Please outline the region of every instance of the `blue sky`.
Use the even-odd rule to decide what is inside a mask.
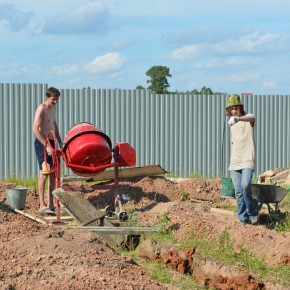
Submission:
[[[171,91],[200,90],[203,86],[210,87],[214,92],[235,93],[251,92],[255,94],[290,94],[290,1],[264,0],[222,0],[218,1],[168,0],[150,0],[144,1],[124,0],[57,0],[44,1],[34,0],[0,0],[0,23],[1,43],[0,66],[0,83],[43,83],[60,88],[110,88],[133,89],[138,85],[148,86],[146,73],[153,65],[169,66],[172,77],[168,79]]]

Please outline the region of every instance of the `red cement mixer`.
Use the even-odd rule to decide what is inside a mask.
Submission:
[[[63,159],[66,167],[70,168],[76,175],[86,177],[97,175],[110,167],[115,167],[115,191],[114,204],[111,209],[118,216],[125,214],[121,211],[120,196],[119,198],[118,187],[119,167],[126,166],[136,166],[136,151],[127,143],[116,143],[113,149],[110,138],[100,129],[89,123],[83,122],[75,125],[71,128],[65,137],[63,150],[59,150],[52,148],[53,156],[53,165],[56,178],[56,188],[60,188],[60,155]],[[49,139],[49,135],[53,135],[54,141],[56,145],[56,140],[54,132],[50,131],[46,137],[46,141],[50,146]],[[57,221],[59,221],[60,217],[59,203],[57,200]]]

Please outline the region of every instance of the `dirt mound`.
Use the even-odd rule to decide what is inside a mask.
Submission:
[[[144,270],[130,259],[119,255],[99,236],[91,232],[65,228],[54,225],[44,225],[31,220],[10,211],[5,206],[1,206],[0,215],[0,223],[2,258],[0,262],[0,286],[8,288],[10,284],[18,289],[115,289],[122,285],[122,289],[170,289],[169,285],[161,285],[151,280]],[[124,180],[120,181],[120,194],[126,194],[130,196],[130,200],[124,202],[124,206],[137,212],[139,224],[146,226],[152,226],[167,216],[168,222],[167,227],[173,230],[175,236],[180,238],[185,237],[186,233],[194,231],[197,235],[207,233],[209,238],[217,237],[227,230],[234,241],[235,251],[239,252],[243,248],[247,248],[255,254],[264,258],[269,265],[289,265],[290,247],[290,233],[281,233],[268,229],[262,224],[256,226],[240,224],[235,213],[213,210],[212,204],[218,202],[232,204],[231,200],[221,198],[221,184],[220,179],[205,180],[194,178],[177,182],[159,176]],[[84,196],[98,208],[104,207],[111,202],[114,194],[113,184],[111,189],[83,192]],[[167,262],[169,267],[175,268],[181,272],[189,271],[191,263],[186,254],[180,256],[172,252],[161,258]],[[27,194],[26,213],[42,218],[37,212],[38,208],[38,197],[34,189],[30,189]],[[225,280],[227,286],[234,282],[229,278],[223,276],[214,278],[205,278],[209,286],[218,288]],[[252,280],[250,276],[243,276],[243,280],[254,286],[246,289],[263,289],[259,282]],[[0,200],[5,200],[5,189],[9,184],[3,182],[0,186]],[[178,258],[180,263],[175,263]]]

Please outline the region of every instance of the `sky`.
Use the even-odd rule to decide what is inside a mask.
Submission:
[[[269,95],[275,94],[290,95],[290,1],[264,0],[205,0],[201,1],[187,0],[148,0],[144,1],[132,0],[52,0],[48,1],[30,0],[0,0],[0,83],[39,83],[63,89],[69,88],[76,89],[86,87],[108,89],[113,88],[134,89],[138,86],[149,87],[147,72],[152,66],[167,66],[172,77],[168,77],[169,92],[201,90],[203,86],[209,87],[214,92],[242,94],[246,92]]]

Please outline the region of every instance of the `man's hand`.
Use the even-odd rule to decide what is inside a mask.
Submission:
[[[46,150],[49,157],[50,156],[52,155],[52,149],[48,143],[46,146]]]
[[[238,122],[239,121],[239,117],[235,117],[233,116],[229,119],[228,124],[230,126],[231,126]]]

